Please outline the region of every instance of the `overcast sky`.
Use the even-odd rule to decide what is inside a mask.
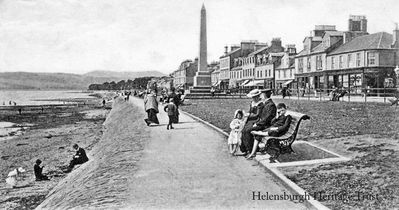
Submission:
[[[239,44],[241,40],[256,40],[269,43],[273,37],[281,37],[283,44],[296,44],[298,50],[302,50],[302,41],[317,24],[336,25],[338,30],[347,30],[348,18],[350,14],[367,16],[369,33],[384,31],[392,33],[395,22],[399,22],[399,5],[398,0],[234,0],[72,0],[0,0],[0,72],[11,71],[85,73],[92,70],[132,71],[154,70],[169,73],[178,68],[180,62],[186,59],[193,59],[198,55],[199,47],[200,10],[203,1],[207,10],[208,50],[208,61],[217,60],[223,53],[225,45]]]

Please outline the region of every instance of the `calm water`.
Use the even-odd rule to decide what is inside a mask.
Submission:
[[[80,92],[76,90],[66,91],[65,90],[61,91],[37,91],[15,90],[0,90],[0,106],[7,105],[8,107],[10,101],[14,102],[15,101],[17,105],[32,105],[55,104],[62,104],[65,102],[59,101],[33,101],[36,99],[57,99],[80,98],[93,98],[87,93]]]

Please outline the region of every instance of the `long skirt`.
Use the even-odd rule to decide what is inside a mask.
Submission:
[[[263,130],[264,128],[259,126],[253,127],[253,126],[255,123],[255,121],[248,121],[245,125],[242,131],[242,136],[241,138],[242,142],[240,146],[240,148],[241,152],[246,153],[250,153],[252,150],[254,142],[254,137],[251,133],[252,131],[256,131]]]
[[[152,123],[159,124],[159,120],[158,120],[156,111],[153,109],[149,109],[148,111],[147,109],[148,118],[148,122]]]

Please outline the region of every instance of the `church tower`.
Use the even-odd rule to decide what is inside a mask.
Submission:
[[[209,87],[211,84],[211,76],[207,69],[207,41],[206,20],[206,10],[204,4],[203,4],[201,9],[200,30],[200,41],[199,52],[198,67],[198,71],[197,71],[195,76],[194,77],[194,86],[205,86]]]

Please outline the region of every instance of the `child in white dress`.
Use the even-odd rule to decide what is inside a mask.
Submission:
[[[244,114],[242,110],[241,111],[240,109],[235,111],[234,118],[230,124],[231,131],[229,136],[228,139],[229,150],[230,154],[234,155],[237,149],[239,144],[241,144],[241,131],[244,125],[244,121],[243,118]]]

